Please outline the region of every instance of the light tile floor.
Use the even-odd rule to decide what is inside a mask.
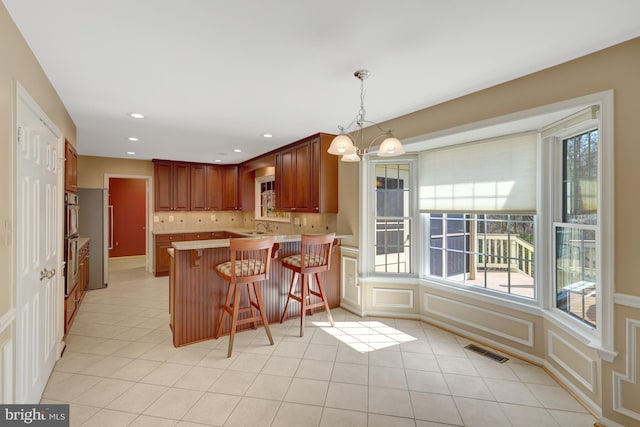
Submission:
[[[468,341],[422,322],[381,318],[360,318],[340,309],[332,311],[338,328],[326,328],[326,315],[318,313],[308,318],[304,338],[299,338],[297,320],[270,325],[276,345],[269,346],[263,329],[243,331],[237,335],[232,358],[226,358],[228,339],[212,340],[180,348],[173,348],[168,323],[168,278],[155,278],[130,259],[111,262],[109,288],[88,292],[66,340],[68,346],[62,358],[57,364],[44,392],[43,403],[70,403],[72,426],[203,426],[364,426],[375,427],[402,426],[425,427],[450,426],[592,426],[595,420],[583,407],[541,369],[516,359],[500,364],[464,349]]]

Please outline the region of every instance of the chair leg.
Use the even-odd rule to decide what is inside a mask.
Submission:
[[[308,288],[308,280],[305,274],[301,274],[302,278],[301,291],[301,306],[300,311],[301,309],[300,324],[300,337],[303,337],[304,333],[304,327],[306,311],[305,307],[307,302]]]
[[[241,293],[241,289],[234,284],[234,294],[233,309],[231,317],[232,317],[230,330],[230,334],[228,352],[228,356],[226,357],[231,357],[234,340],[235,332],[236,334],[237,319],[239,308],[240,297]]]
[[[330,308],[326,299],[325,295],[318,273],[316,273],[315,276],[320,296],[324,304],[331,326],[334,327],[334,323],[331,312]]]
[[[257,329],[258,325],[257,320],[257,309],[256,311],[257,302],[258,301],[254,302],[251,294],[251,286],[254,286],[254,290],[255,288],[255,283],[250,283],[252,284],[247,283],[246,288],[248,296],[248,307],[250,308],[251,316],[251,317],[255,319],[253,322],[253,330]]]
[[[259,285],[253,282],[253,287],[257,302],[259,308],[258,309],[260,313],[265,330],[271,345],[275,345],[269,328],[268,322],[264,308],[262,297]]]
[[[231,309],[230,303],[236,285],[229,283],[224,305],[221,314],[219,324],[216,330],[215,337],[216,339],[219,338],[223,328],[225,319],[230,312],[226,311]]]
[[[280,323],[283,323],[287,314],[287,311],[291,296],[294,290],[294,286],[296,285],[297,281],[298,273],[294,271],[293,274],[285,306],[284,310],[280,319]]]

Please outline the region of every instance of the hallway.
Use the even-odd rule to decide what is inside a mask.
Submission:
[[[326,315],[318,313],[308,317],[304,339],[298,336],[298,319],[270,326],[276,345],[269,346],[263,329],[243,331],[237,335],[232,358],[226,358],[227,337],[178,348],[173,348],[168,322],[168,278],[156,278],[144,271],[144,264],[124,258],[111,261],[109,288],[88,292],[66,340],[68,346],[62,359],[58,361],[44,393],[42,403],[71,403],[71,426],[229,426],[367,426],[374,427],[403,426],[426,427],[449,426],[543,426],[590,427],[596,420],[562,388],[541,369],[513,358],[502,364],[463,349],[470,342],[422,322],[381,318],[360,318],[340,309],[333,310],[336,328],[325,328]]]

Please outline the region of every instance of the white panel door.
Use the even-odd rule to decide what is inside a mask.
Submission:
[[[58,137],[46,123],[51,123],[25,92],[19,86],[17,91],[16,199],[16,399],[16,403],[38,403],[56,360],[59,338],[58,325],[62,317],[60,300],[62,295],[61,288],[64,284],[61,272],[55,269],[59,264],[59,251],[62,228],[59,224],[62,199],[58,185],[59,164]]]

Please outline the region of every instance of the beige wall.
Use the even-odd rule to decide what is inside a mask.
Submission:
[[[14,204],[14,164],[13,135],[15,106],[14,93],[14,81],[19,82],[72,144],[76,144],[76,127],[58,96],[31,51],[14,24],[3,4],[0,3],[0,180],[0,230],[0,318],[14,306],[13,288],[14,284],[13,263],[14,241],[15,237],[12,233],[19,218],[13,218]]]
[[[611,389],[613,370],[625,374],[627,358],[635,356],[637,373],[639,354],[626,350],[626,319],[640,320],[638,274],[635,267],[638,255],[637,244],[640,239],[640,222],[637,218],[640,207],[640,194],[636,188],[640,180],[640,147],[637,124],[640,117],[640,38],[632,40],[561,65],[441,104],[383,123],[383,127],[394,129],[396,136],[407,139],[471,123],[611,89],[614,93],[615,175],[615,292],[621,294],[626,303],[615,305],[615,350],[620,353],[613,364],[604,362],[598,367],[597,390],[592,394],[568,372],[549,358],[545,344],[550,334],[556,345],[558,358],[569,357],[570,350],[585,358],[598,357],[588,347],[537,319],[531,319],[537,331],[535,337],[538,342],[532,351],[533,355],[541,355],[569,379],[575,387],[601,406],[604,416],[623,425],[639,425],[637,421],[613,411]],[[340,164],[340,211],[338,227],[347,227],[358,233],[358,199],[352,192],[356,187],[358,164]],[[640,402],[640,378],[635,378],[636,384],[624,383],[624,402]],[[586,364],[579,368],[579,376],[585,375]],[[466,299],[467,304],[479,306],[477,302]],[[464,297],[456,296],[451,299],[466,301]],[[634,332],[640,336],[640,327]],[[505,310],[494,306],[495,310]]]
[[[88,156],[79,156],[78,161],[78,188],[104,188],[104,177],[106,173],[114,175],[149,176],[153,177],[153,163],[149,160],[138,160],[111,158]]]

